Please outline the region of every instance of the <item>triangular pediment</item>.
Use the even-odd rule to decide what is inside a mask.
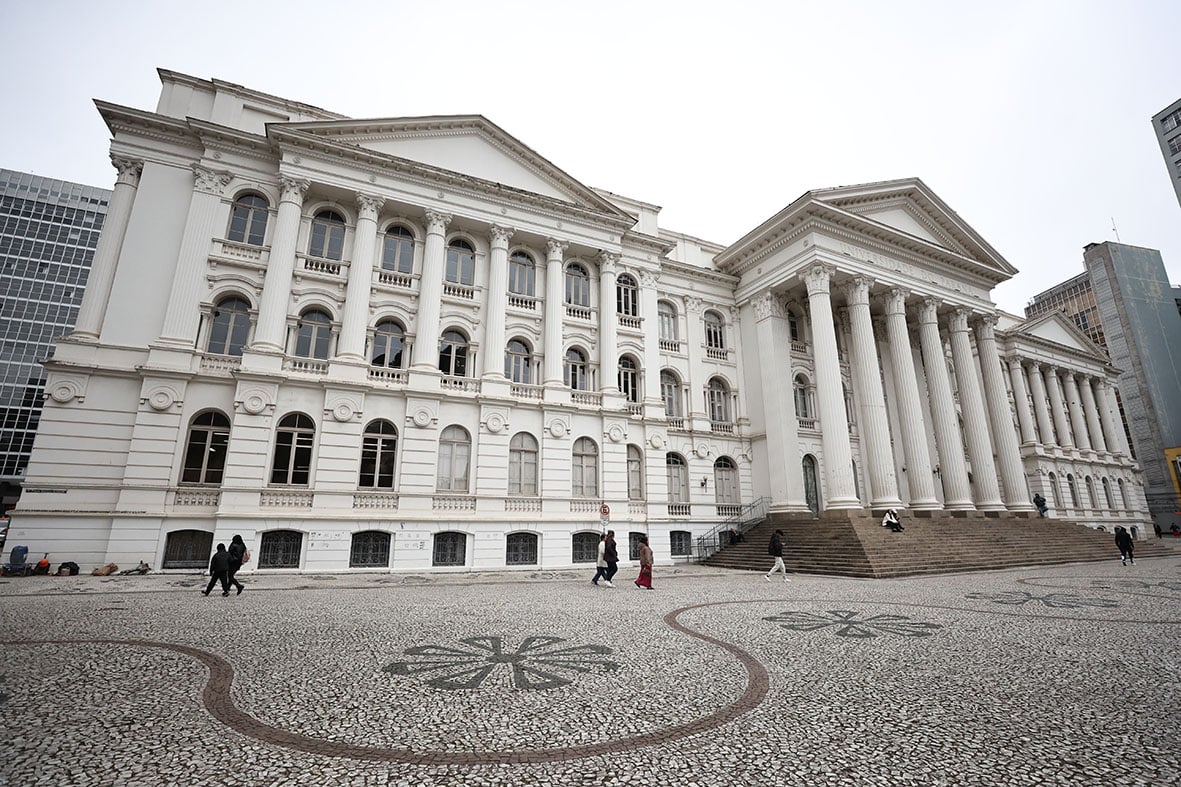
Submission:
[[[554,200],[622,217],[622,211],[493,123],[478,115],[467,115],[282,124],[283,129],[305,133],[338,146],[353,147],[377,154],[413,162],[538,195]]]
[[[1066,316],[1059,312],[1054,312],[1030,319],[1014,327],[1018,333],[1062,346],[1066,348],[1104,360],[1106,359],[1101,348],[1088,337]]]

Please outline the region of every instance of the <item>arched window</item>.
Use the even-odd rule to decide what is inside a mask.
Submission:
[[[1117,489],[1120,501],[1120,508],[1126,510],[1129,508],[1128,498],[1126,494],[1126,490],[1124,481],[1122,478],[1117,480]]]
[[[670,531],[670,555],[674,557],[679,556],[692,556],[692,544],[691,533],[688,531]]]
[[[466,367],[468,352],[468,345],[467,338],[457,330],[448,330],[443,333],[440,339],[439,350],[439,369],[443,374],[458,377],[466,377]]]
[[[405,274],[412,274],[413,267],[414,245],[414,237],[411,231],[405,227],[398,225],[392,225],[386,231],[383,243],[382,270]]]
[[[371,357],[372,366],[396,369],[403,368],[403,355],[405,336],[404,330],[401,324],[393,320],[383,320],[377,324],[374,330]]]
[[[643,457],[641,449],[637,445],[629,444],[627,448],[627,466],[628,500],[644,500],[643,472]]]
[[[688,467],[686,461],[679,453],[667,453],[666,458],[666,471],[669,499],[669,503],[689,503],[689,490]]]
[[[635,403],[639,401],[640,393],[639,389],[638,366],[634,358],[630,356],[624,356],[619,360],[618,373],[618,383],[620,392],[628,402]]]
[[[304,486],[309,485],[311,460],[316,426],[310,417],[301,413],[292,413],[285,416],[277,427],[270,483],[275,485]]]
[[[1102,480],[1102,486],[1106,505],[1109,510],[1115,510],[1115,506],[1112,494],[1111,485],[1108,478],[1104,477]]]
[[[509,451],[509,465],[508,494],[516,496],[538,496],[538,442],[532,435],[522,432],[514,435],[510,442]]]
[[[269,201],[260,195],[252,193],[240,195],[234,202],[231,211],[230,225],[227,234],[228,240],[258,246],[264,245],[268,217]]]
[[[1098,500],[1092,476],[1085,476],[1085,482],[1088,498],[1088,507],[1092,509],[1098,509]]]
[[[1048,474],[1048,479],[1051,489],[1054,508],[1058,509],[1062,508],[1062,499],[1060,491],[1058,479],[1055,474],[1052,472]]]
[[[673,342],[678,342],[677,323],[677,311],[675,306],[671,302],[662,300],[658,304],[658,332],[660,341]]]
[[[469,471],[471,451],[471,441],[468,431],[458,425],[452,425],[443,430],[440,438],[437,477],[437,490],[443,492],[469,492]]]
[[[704,313],[704,321],[706,336],[706,345],[708,349],[717,350],[725,350],[724,323],[722,316],[716,311],[709,310]]]
[[[803,342],[800,322],[794,312],[788,311],[787,315],[790,339],[793,342]]]
[[[820,508],[820,489],[817,463],[814,455],[808,454],[802,458],[802,469],[806,502],[814,517],[818,515]]]
[[[211,554],[213,550],[213,532],[187,529],[167,532],[162,563],[164,569],[198,569],[203,572],[208,569]]]
[[[616,307],[618,315],[633,317],[638,316],[638,287],[634,278],[627,274],[622,274],[617,277],[616,287],[617,303]]]
[[[393,489],[398,432],[395,426],[390,421],[378,419],[371,422],[366,426],[363,435],[359,482],[359,487],[365,489]]]
[[[573,448],[572,475],[572,497],[582,497],[597,498],[599,494],[598,489],[598,446],[591,438],[583,437],[575,441]]]
[[[601,538],[599,534],[594,532],[583,532],[572,534],[572,563],[595,563],[598,557],[597,550]]]
[[[309,256],[341,261],[343,254],[343,249],[346,221],[340,214],[331,210],[322,210],[316,214],[311,224],[311,229],[308,252]]]
[[[302,549],[303,534],[297,531],[287,530],[275,530],[265,532],[261,535],[257,565],[259,569],[276,568],[299,568]]]
[[[505,365],[505,376],[514,383],[527,384],[531,383],[532,358],[529,346],[522,339],[514,338],[509,341],[506,348]]]
[[[590,307],[590,280],[588,272],[581,264],[571,263],[566,267],[565,276],[565,303],[573,306]]]
[[[213,310],[207,352],[215,354],[237,356],[241,356],[248,339],[250,326],[250,304],[239,296],[230,296],[219,301]]]
[[[707,403],[710,420],[715,423],[731,423],[730,398],[730,390],[725,381],[718,377],[710,378],[707,391]]]
[[[570,348],[565,354],[564,375],[566,385],[573,390],[589,390],[588,368],[586,356],[579,348]]]
[[[523,532],[508,534],[506,540],[506,565],[536,565],[538,561],[538,538],[536,534]]]
[[[323,311],[312,309],[301,316],[297,325],[295,356],[299,357],[326,360],[329,356],[332,333],[332,318]]]
[[[535,294],[536,265],[532,257],[525,252],[517,251],[510,255],[508,269],[508,287],[509,293],[531,297]]]
[[[454,239],[448,244],[445,279],[449,282],[466,286],[473,286],[474,282],[475,258],[475,252],[473,246],[462,239]]]
[[[1078,492],[1075,477],[1071,474],[1067,474],[1067,480],[1068,488],[1071,499],[1071,505],[1073,509],[1078,509],[1080,506]]]
[[[661,394],[663,399],[666,418],[681,418],[683,414],[683,400],[681,382],[673,372],[666,370],[661,372],[660,379]]]
[[[391,537],[389,533],[378,531],[362,531],[352,535],[349,567],[354,568],[387,568],[389,564]]]
[[[195,484],[218,485],[222,482],[227,452],[230,429],[230,420],[220,412],[211,410],[200,414],[192,420],[189,430],[180,482],[186,484]]]
[[[433,566],[462,566],[466,564],[466,535],[458,532],[444,532],[435,535],[433,549]]]
[[[808,382],[806,378],[802,375],[796,375],[793,384],[795,407],[797,418],[809,419],[813,418]]]
[[[718,457],[714,464],[715,502],[719,505],[738,505],[741,501],[737,465],[728,457]]]

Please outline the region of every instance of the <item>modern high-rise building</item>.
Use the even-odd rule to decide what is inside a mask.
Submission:
[[[998,516],[1028,521],[1035,491],[1050,501],[1053,515],[1099,527],[1148,523],[1140,478],[1115,411],[1115,370],[1090,340],[1058,312],[1026,321],[997,311],[989,293],[1017,270],[921,180],[912,178],[806,192],[728,246],[659,226],[657,205],[588,186],[480,115],[356,119],[221,81],[161,71],[162,95],[154,111],[96,102],[112,134],[111,155],[119,175],[74,332],[58,342],[46,386],[46,410],[10,538],[81,564],[145,561],[170,570],[207,566],[211,545],[241,533],[257,557],[253,570],[452,570],[593,564],[602,522],[634,546],[645,535],[662,563],[690,559],[698,540],[751,507],[812,523],[898,507],[969,527]]]
[[[1179,201],[1181,204],[1181,98],[1153,117],[1153,128],[1159,142],[1172,185]]]
[[[1118,403],[1132,449],[1144,473],[1145,493],[1154,521],[1166,530],[1181,518],[1181,469],[1176,460],[1181,447],[1181,290],[1170,285],[1160,251],[1117,243],[1107,242],[1085,246],[1084,272],[1033,297],[1025,312],[1029,318],[1057,310],[1104,348],[1113,365],[1120,370]]]
[[[20,491],[41,413],[46,374],[41,362],[53,354],[53,340],[72,331],[111,194],[108,190],[0,168],[0,419],[0,486],[4,511],[15,504]]]

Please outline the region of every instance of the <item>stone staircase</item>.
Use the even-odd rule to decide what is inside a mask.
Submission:
[[[783,530],[784,560],[789,572],[873,578],[897,577],[1091,561],[1116,561],[1119,556],[1112,534],[1067,521],[1007,512],[902,512],[903,533],[895,533],[880,526],[880,518],[867,511],[823,511],[817,520],[806,514],[775,514],[745,533],[745,542],[724,547],[703,562],[709,566],[766,572],[775,560],[766,553],[769,539],[776,528]],[[1151,539],[1136,541],[1136,558],[1177,554]]]

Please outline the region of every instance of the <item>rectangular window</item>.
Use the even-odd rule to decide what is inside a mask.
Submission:
[[[687,531],[672,531],[670,534],[670,552],[672,556],[688,556],[692,555],[692,549],[691,534]]]

